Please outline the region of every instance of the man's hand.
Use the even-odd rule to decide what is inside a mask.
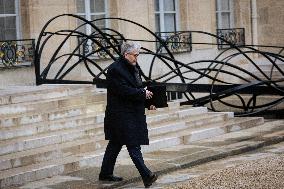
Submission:
[[[144,88],[146,92],[146,99],[151,99],[153,95],[153,93],[151,91],[147,90],[147,87]]]
[[[149,109],[152,110],[156,110],[156,107],[153,105],[151,105]]]

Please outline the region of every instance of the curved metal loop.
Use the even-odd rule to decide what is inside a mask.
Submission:
[[[120,53],[120,46],[123,41],[140,41],[154,44],[157,43],[157,47],[154,51],[143,46],[141,54],[150,57],[148,74],[145,74],[143,69],[139,67],[142,76],[146,82],[160,83],[169,86],[183,86],[181,91],[185,96],[187,101],[182,104],[205,105],[210,109],[214,111],[221,111],[217,103],[236,109],[235,115],[240,116],[252,115],[269,109],[282,103],[284,98],[284,93],[283,80],[284,72],[283,68],[284,62],[284,58],[282,54],[284,47],[274,47],[282,49],[277,53],[274,53],[261,50],[250,45],[238,46],[222,36],[202,31],[188,31],[190,38],[183,41],[181,40],[184,32],[174,32],[165,39],[158,35],[139,23],[126,19],[120,18],[102,18],[91,21],[89,21],[77,15],[67,14],[63,14],[50,19],[43,28],[40,34],[36,45],[35,56],[35,67],[37,84],[50,83],[75,83],[86,84],[93,83],[92,77],[95,80],[104,80],[108,67],[102,68],[98,62],[100,58],[108,58],[114,60],[122,55]],[[197,60],[189,62],[183,62],[175,58],[177,49],[183,46],[190,46],[190,51],[193,44],[216,45],[211,43],[192,43],[192,33],[208,36],[216,39],[229,48],[220,51],[214,58],[210,59]],[[110,28],[98,28],[95,23],[101,20],[114,20],[131,24],[143,30],[149,34],[153,40],[143,39],[129,39],[125,37],[119,32]],[[83,23],[74,29],[59,30],[51,32],[47,29],[55,23],[57,19],[66,17],[81,21]],[[70,80],[66,79],[70,72],[83,68],[85,68],[89,74],[90,80]],[[273,94],[276,98],[263,104],[258,104],[257,99],[269,94]],[[261,57],[270,67],[268,71],[261,68],[261,64],[252,58],[255,56]],[[48,43],[52,43],[52,47],[54,51],[49,59],[43,56],[48,50]],[[88,25],[92,28],[93,34],[87,35],[79,29]],[[154,75],[155,66],[159,66],[162,70],[160,74]],[[205,80],[208,85],[206,89],[201,89]],[[200,92],[207,93],[200,98],[196,93]],[[275,70],[281,78],[272,76]],[[70,52],[66,51],[66,45],[69,45]],[[242,64],[236,64],[236,60],[241,60]],[[237,99],[232,97],[237,95]]]

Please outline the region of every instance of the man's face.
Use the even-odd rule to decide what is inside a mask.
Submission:
[[[139,55],[139,52],[137,51],[133,51],[129,53],[125,53],[125,56],[124,56],[128,61],[131,65],[135,66],[137,62],[137,59]]]

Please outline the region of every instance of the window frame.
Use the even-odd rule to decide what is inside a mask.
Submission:
[[[14,40],[21,39],[22,35],[22,30],[21,26],[20,22],[21,24],[21,19],[20,14],[21,16],[20,9],[20,1],[22,0],[14,0],[15,6],[15,14],[0,14],[0,18],[11,17],[15,17],[16,19],[15,18],[16,24],[15,22],[16,28],[16,39],[3,39],[6,40]],[[2,39],[0,39],[0,40],[4,40]]]
[[[85,9],[84,11],[86,12],[82,13],[78,13],[78,11],[76,11],[78,16],[82,16],[86,18],[85,19],[89,21],[93,20],[91,18],[92,16],[105,15],[105,17],[107,17],[109,16],[108,5],[108,0],[104,0],[104,6],[105,4],[104,12],[98,12],[100,13],[92,12],[91,11],[91,0],[84,0]],[[90,25],[88,23],[85,27],[86,30],[86,34],[89,35],[92,33],[92,30]],[[106,19],[105,22],[105,27],[109,27],[109,23]]]
[[[227,0],[229,4],[229,10],[223,10],[221,9],[222,1],[224,0],[216,0],[216,23],[217,29],[226,29],[233,28],[235,27],[234,20],[234,14],[233,1],[231,0]],[[223,23],[222,17],[222,13],[229,13],[229,28],[226,28],[222,27]]]
[[[175,14],[175,31],[170,31],[173,32],[179,31],[180,26],[179,23],[179,11],[180,13],[179,6],[179,0],[174,0],[175,6],[175,10],[173,11],[164,11],[164,0],[158,0],[159,2],[159,9],[157,12],[154,5],[154,15],[156,16],[158,13],[160,16],[160,31],[154,31],[157,32],[164,32],[166,31],[165,26],[165,14]],[[155,6],[155,1],[154,4]],[[156,22],[155,24],[157,24]]]

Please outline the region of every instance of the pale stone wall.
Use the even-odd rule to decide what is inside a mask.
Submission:
[[[237,0],[239,1],[234,1],[234,5],[235,9],[234,10],[234,14],[235,28],[245,28],[245,40],[246,44],[252,44],[251,31],[252,33],[251,26],[251,5],[249,0]]]
[[[10,69],[0,70],[0,88],[5,88],[6,86],[15,85],[35,85],[35,75],[34,68],[29,67],[23,68]]]
[[[118,7],[118,17],[131,20],[140,24],[148,28],[152,31],[154,31],[154,23],[153,25],[154,17],[154,8],[152,0],[119,0],[117,5]],[[120,32],[128,39],[135,39],[150,40],[154,38],[145,30],[131,23],[125,22],[119,22],[119,32]],[[145,47],[152,48],[152,45],[150,45],[146,43],[141,42]]]
[[[189,5],[189,1],[187,0],[181,0],[180,3],[179,9],[180,11],[180,25],[179,23],[180,28],[178,28],[182,31],[186,31],[190,30],[189,24],[190,26],[189,19],[189,11],[190,13],[189,9],[190,9]]]
[[[188,12],[189,26],[190,30],[197,31],[203,31],[211,33],[216,33],[216,26],[215,5],[215,1],[201,0],[192,0],[188,2]],[[210,36],[202,34],[193,34],[193,44],[194,42],[203,43],[216,43],[216,41]],[[195,50],[196,49],[211,48],[216,48],[216,47],[205,45],[194,45]]]
[[[30,20],[29,20],[31,13],[29,10],[29,1],[19,1],[21,2],[20,6],[20,10],[21,26],[22,37],[23,39],[27,39],[31,38],[30,33]]]
[[[283,24],[284,16],[284,1],[282,0],[257,0],[256,3],[257,3],[258,25],[258,43],[262,45],[274,45],[283,46],[284,44],[284,28]]]
[[[112,0],[107,2],[110,4],[108,4],[109,12],[109,17],[112,17],[117,18],[118,16],[118,0]],[[117,20],[113,20],[111,21],[110,22],[110,27],[114,29],[114,30],[118,30],[119,26],[119,22]]]

